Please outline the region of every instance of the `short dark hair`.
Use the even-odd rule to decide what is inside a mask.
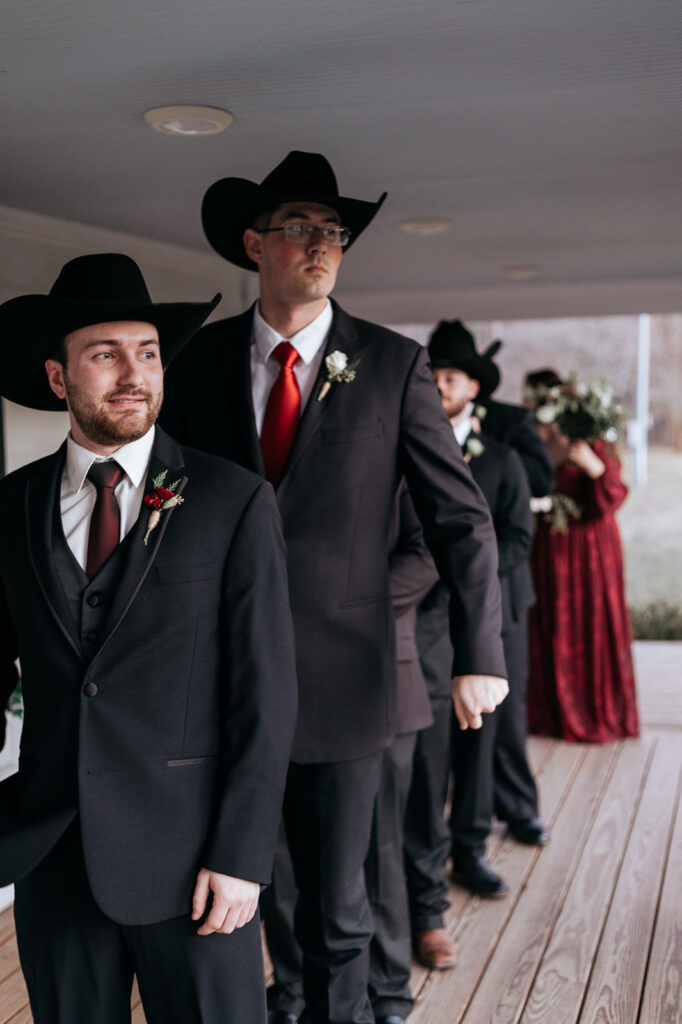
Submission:
[[[260,212],[254,220],[251,226],[254,231],[261,231],[269,228],[274,214],[280,207],[280,205],[276,206]]]
[[[563,385],[563,381],[555,370],[548,368],[544,368],[527,374],[525,379],[528,386],[534,389],[541,387],[549,388]]]
[[[64,335],[55,346],[49,351],[47,358],[59,362],[62,366],[66,367],[67,361],[67,351],[66,338]]]

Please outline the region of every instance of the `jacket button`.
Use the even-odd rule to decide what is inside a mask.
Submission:
[[[84,693],[89,697],[94,697],[98,693],[98,689],[97,685],[93,682],[87,682],[84,687]]]
[[[89,595],[86,599],[86,603],[91,607],[96,607],[100,605],[102,600],[102,596],[101,593],[96,592]]]

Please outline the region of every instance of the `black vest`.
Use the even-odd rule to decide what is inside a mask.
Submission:
[[[80,642],[81,651],[87,664],[93,659],[101,643],[102,631],[106,625],[113,600],[116,594],[130,545],[135,532],[134,526],[91,581],[71,551],[63,531],[59,501],[57,501],[53,519],[52,544],[54,569],[64,592]]]

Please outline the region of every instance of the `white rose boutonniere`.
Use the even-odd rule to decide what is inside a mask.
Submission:
[[[472,458],[479,457],[485,450],[485,446],[478,436],[469,435],[464,446],[464,458],[468,463]]]
[[[332,384],[339,383],[349,383],[353,382],[356,376],[357,367],[360,361],[359,359],[349,364],[347,354],[338,350],[336,350],[325,358],[325,379],[317,399],[318,401],[322,401],[329,391]]]

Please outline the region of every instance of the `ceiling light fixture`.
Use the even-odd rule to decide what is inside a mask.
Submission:
[[[401,230],[409,234],[426,237],[443,233],[449,230],[452,225],[452,220],[445,218],[420,218],[405,220],[399,223]]]
[[[511,280],[523,281],[535,278],[540,275],[540,268],[536,265],[512,265],[503,268],[503,272],[504,276]]]
[[[234,120],[233,115],[227,111],[215,107],[193,106],[184,105],[153,108],[144,112],[144,119],[154,130],[166,134],[185,136],[200,136],[216,134],[221,132],[231,125]]]

